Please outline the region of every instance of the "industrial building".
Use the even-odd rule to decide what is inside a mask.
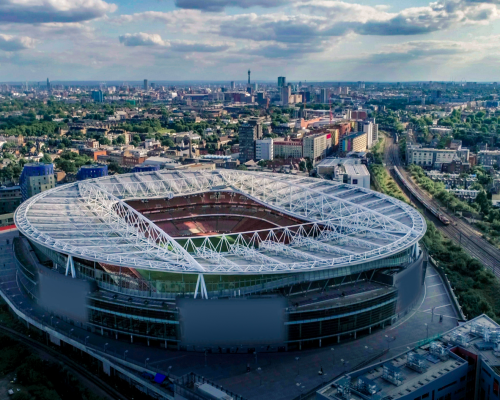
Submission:
[[[485,315],[481,315],[449,331],[437,338],[431,338],[392,359],[363,368],[343,375],[317,392],[316,400],[446,400],[495,399],[500,397],[500,325]]]
[[[327,158],[319,163],[316,167],[318,174],[330,178],[334,181],[359,186],[370,190],[370,174],[365,164],[362,164],[360,159],[356,158]]]

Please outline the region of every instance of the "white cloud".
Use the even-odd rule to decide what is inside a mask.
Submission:
[[[125,46],[133,47],[140,46],[169,46],[169,43],[162,40],[161,36],[157,34],[151,34],[140,32],[141,33],[129,34],[129,33],[119,36],[119,41]]]
[[[11,52],[35,48],[35,40],[29,37],[25,36],[14,36],[10,35],[0,34],[0,50]]]
[[[131,47],[141,47],[145,46],[162,47],[168,47],[170,51],[185,53],[212,53],[225,51],[235,46],[235,44],[230,42],[221,42],[213,41],[209,42],[203,41],[198,42],[185,40],[175,40],[171,41],[163,40],[159,34],[150,34],[141,32],[139,33],[131,34],[129,33],[119,36],[119,40],[124,46]]]
[[[0,21],[11,23],[32,23],[61,22],[65,23],[70,22],[78,22],[92,20],[104,16],[106,13],[113,12],[117,9],[116,5],[108,3],[102,0],[0,0]]]

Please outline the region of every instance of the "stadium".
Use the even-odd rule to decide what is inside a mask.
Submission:
[[[422,290],[426,264],[418,242],[425,233],[426,225],[421,215],[409,205],[380,193],[344,183],[299,176],[234,170],[196,171],[176,171],[160,170],[102,177],[65,185],[41,193],[25,201],[15,212],[15,222],[21,237],[14,242],[18,283],[31,298],[50,312],[89,330],[118,339],[181,350],[232,352],[282,351],[322,346],[369,333],[401,318],[418,299]]]

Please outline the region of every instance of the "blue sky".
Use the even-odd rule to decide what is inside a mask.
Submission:
[[[344,0],[114,0],[0,0],[0,81],[41,81],[49,77],[53,80],[105,80],[132,81],[147,78],[151,80],[244,80],[249,67],[255,80],[274,80],[281,74],[294,81],[388,81],[435,80],[497,81],[500,52],[500,0]]]

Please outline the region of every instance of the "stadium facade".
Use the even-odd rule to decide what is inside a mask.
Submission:
[[[418,300],[423,284],[426,264],[418,242],[426,231],[425,221],[419,213],[405,203],[371,190],[335,182],[305,177],[227,170],[188,172],[172,172],[161,170],[103,177],[69,184],[44,192],[23,203],[15,213],[15,222],[21,234],[15,245],[18,279],[24,291],[49,311],[102,334],[190,351],[248,352],[273,351],[319,346],[364,334],[397,320]]]

